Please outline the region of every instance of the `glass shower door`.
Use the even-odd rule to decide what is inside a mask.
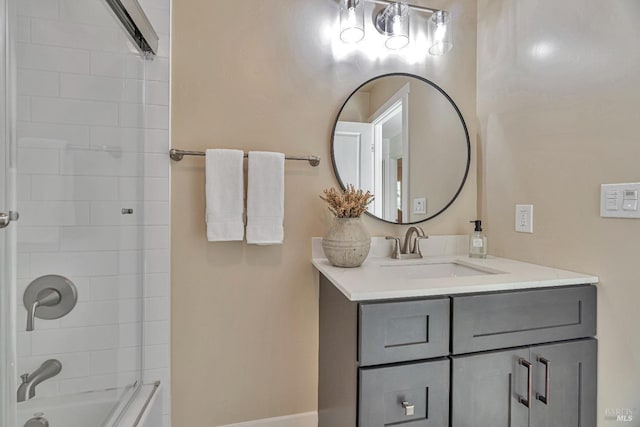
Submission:
[[[2,47],[0,78],[2,86],[0,168],[0,212],[19,211],[22,217],[0,231],[0,426],[22,427],[29,418],[43,416],[53,426],[110,426],[140,385],[142,372],[143,266],[145,105],[145,60],[133,46],[104,0],[50,0],[44,1],[0,0]],[[35,317],[30,331],[23,295],[35,281],[52,275],[63,276],[75,285],[77,300],[71,311],[60,318]],[[63,368],[35,385],[35,396],[18,394],[22,374],[33,374],[54,359]],[[14,56],[5,50],[10,46],[16,51]],[[6,13],[13,7],[13,20]],[[16,23],[10,32],[6,23]],[[11,44],[7,34],[15,37]]]

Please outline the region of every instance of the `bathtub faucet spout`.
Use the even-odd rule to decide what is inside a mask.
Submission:
[[[61,372],[62,368],[61,362],[55,359],[49,359],[42,364],[37,370],[30,374],[28,373],[21,375],[22,382],[17,391],[17,402],[21,402],[35,397],[36,386],[42,382],[57,375]]]

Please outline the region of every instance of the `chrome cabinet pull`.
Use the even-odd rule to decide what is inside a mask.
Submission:
[[[549,404],[550,388],[550,361],[543,357],[538,357],[537,359],[541,364],[545,365],[545,394],[544,396],[536,392],[536,398],[547,406]]]
[[[415,412],[415,405],[412,405],[405,401],[401,403],[405,411],[405,416],[413,416]]]
[[[0,213],[0,229],[5,228],[12,222],[10,221],[16,221],[20,218],[18,212],[9,211],[8,213]]]
[[[521,396],[519,398],[519,402],[523,404],[525,407],[530,408],[530,404],[532,392],[532,364],[524,358],[519,358],[519,364],[527,368],[527,397],[525,398]]]

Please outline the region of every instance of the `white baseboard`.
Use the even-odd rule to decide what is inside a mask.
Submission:
[[[318,417],[317,412],[307,412],[309,413],[304,413],[281,417],[257,420],[246,422],[221,426],[218,427],[318,427]]]

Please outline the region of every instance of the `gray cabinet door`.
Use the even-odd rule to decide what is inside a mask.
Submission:
[[[442,299],[360,304],[360,333],[359,358],[361,366],[367,366],[439,357],[449,355],[449,337],[450,301],[447,297]]]
[[[469,356],[457,356],[452,358],[451,402],[452,406],[452,427],[527,427],[529,423],[529,410],[520,400],[527,397],[528,377],[528,369],[520,363],[520,359],[529,360],[529,348],[521,349],[487,353]],[[554,427],[560,427],[559,423]]]
[[[596,332],[596,286],[581,286],[521,291],[453,297],[452,354],[459,354],[565,340],[583,338],[594,336]]]
[[[387,426],[410,427],[443,427],[449,425],[449,387],[450,363],[448,358],[434,361],[377,368],[360,368],[359,427],[383,427]]]
[[[534,398],[530,412],[531,427],[595,427],[597,418],[597,341],[593,339],[531,347],[531,361],[534,365]]]

